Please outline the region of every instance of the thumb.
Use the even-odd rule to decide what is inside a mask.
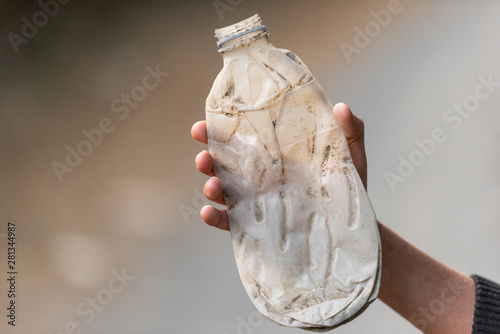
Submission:
[[[345,133],[349,149],[353,162],[366,190],[367,188],[367,162],[364,143],[364,123],[359,117],[355,116],[347,105],[343,103],[339,103],[334,106],[333,110],[334,116],[344,132]]]
[[[364,126],[363,122],[359,117],[355,116],[347,105],[343,103],[339,103],[334,106],[333,111],[335,117],[337,121],[343,130],[349,143],[358,141],[363,142],[364,136]]]

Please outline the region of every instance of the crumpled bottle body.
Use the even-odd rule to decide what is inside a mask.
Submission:
[[[335,120],[332,105],[317,82],[302,61],[290,51],[276,48],[262,38],[257,42],[237,49],[224,57],[224,68],[218,76],[207,99],[206,117],[210,152],[214,158],[214,172],[222,181],[236,260],[243,285],[258,310],[268,318],[282,325],[320,331],[336,327],[361,313],[377,296],[380,282],[380,241],[374,212],[351,158],[344,133]]]

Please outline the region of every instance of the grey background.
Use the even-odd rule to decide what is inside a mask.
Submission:
[[[205,226],[196,213],[205,202],[199,195],[206,178],[195,170],[193,156],[206,147],[190,138],[190,125],[204,117],[204,101],[223,62],[217,51],[213,30],[259,13],[271,34],[270,39],[275,46],[292,50],[304,60],[334,103],[344,101],[365,121],[369,171],[369,194],[379,219],[425,252],[465,274],[479,273],[500,282],[499,250],[499,206],[500,89],[494,91],[456,130],[442,119],[445,111],[474,93],[480,75],[500,82],[499,3],[495,1],[401,1],[402,10],[348,62],[339,47],[342,42],[353,44],[356,26],[362,29],[374,18],[370,12],[387,9],[388,1],[231,1],[220,0],[232,9],[219,15],[212,1],[104,1],[68,2],[16,53],[6,37],[10,31],[20,35],[23,17],[31,18],[41,9],[36,1],[7,1],[1,3],[0,90],[0,233],[6,233],[7,220],[18,223],[18,315],[15,329],[6,325],[5,310],[0,318],[0,333],[60,333],[71,320],[85,333],[196,333],[217,334],[250,333],[299,333],[258,317],[239,280],[228,233]],[[419,333],[415,328],[378,300],[359,318],[333,332],[338,333]],[[81,131],[96,128],[103,118],[111,119],[115,127],[88,156],[59,182],[51,166],[54,161],[64,162],[67,144],[74,148],[84,137]],[[442,128],[448,138],[392,192],[383,174],[397,171],[400,156],[407,159],[417,147],[414,141],[429,138],[434,128]],[[110,108],[112,101],[141,84],[148,66],[156,67],[171,74],[122,121]],[[79,304],[97,296],[113,277],[113,268],[136,277],[88,323],[74,311]],[[6,239],[0,239],[0,278],[6,274]],[[6,307],[6,293],[0,293],[0,308]],[[6,280],[1,278],[0,291],[6,291]],[[242,322],[254,324],[243,330]]]

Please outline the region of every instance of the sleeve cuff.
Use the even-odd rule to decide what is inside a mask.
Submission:
[[[473,329],[472,334],[500,334],[500,285],[478,275],[473,275],[470,277],[474,279],[476,290],[476,301],[475,305]]]

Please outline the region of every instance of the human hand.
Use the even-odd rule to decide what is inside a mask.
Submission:
[[[335,118],[345,133],[353,162],[366,190],[367,184],[367,162],[364,143],[364,123],[360,118],[354,115],[346,104],[342,103],[335,104],[333,111]],[[203,192],[206,198],[216,203],[225,205],[222,188],[222,182],[215,175],[213,168],[213,159],[209,152],[205,150],[197,155],[195,159],[196,166],[199,171],[211,177],[205,184]],[[229,222],[226,210],[219,210],[210,205],[206,205],[200,210],[200,215],[206,224],[225,230],[229,230]],[[192,126],[191,133],[194,139],[206,144],[208,143],[207,136],[206,121],[199,121]]]

